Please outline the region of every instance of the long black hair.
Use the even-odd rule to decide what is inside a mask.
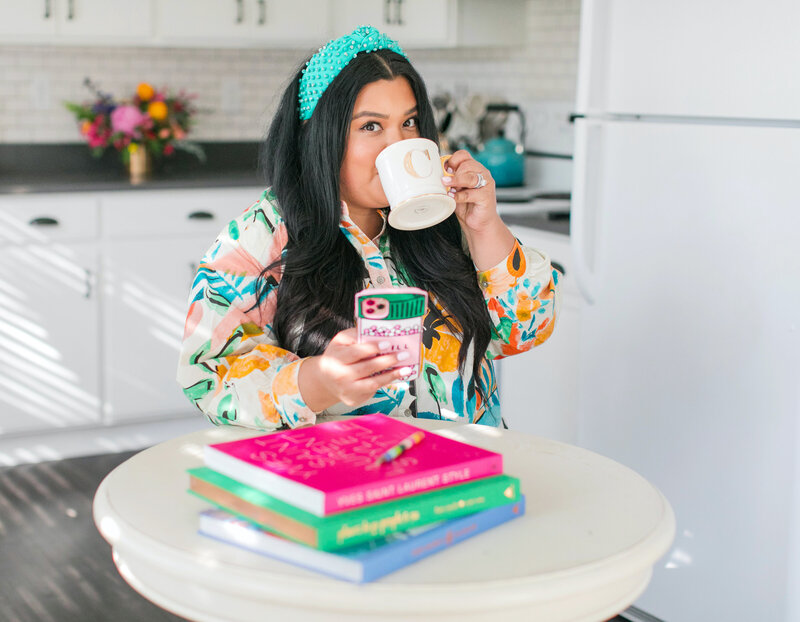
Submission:
[[[339,229],[341,210],[339,177],[347,142],[351,114],[360,90],[372,82],[403,77],[410,83],[418,106],[418,125],[420,136],[438,142],[437,130],[424,82],[407,59],[387,49],[360,54],[346,65],[321,96],[309,121],[301,122],[298,116],[298,91],[302,70],[298,71],[286,89],[262,147],[261,159],[266,181],[277,197],[278,207],[286,226],[288,238],[282,259],[264,269],[257,286],[257,300],[261,301],[275,282],[274,273],[281,273],[277,293],[277,307],[272,328],[280,345],[302,357],[321,354],[336,333],[354,325],[353,299],[368,275],[361,256]],[[472,261],[463,249],[460,224],[455,214],[434,227],[415,231],[400,231],[387,225],[392,258],[407,283],[425,289],[444,311],[431,304],[432,316],[462,338],[458,357],[459,369],[462,374],[469,344],[473,344],[475,389],[485,398],[487,387],[482,387],[480,369],[493,330]]]

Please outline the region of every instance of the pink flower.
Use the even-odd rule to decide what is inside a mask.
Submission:
[[[175,147],[170,143],[169,143],[164,146],[163,152],[165,156],[169,156],[173,154],[175,150]]]
[[[118,106],[111,114],[111,124],[114,131],[123,133],[127,135],[133,135],[139,128],[147,118],[137,107],[128,105]]]

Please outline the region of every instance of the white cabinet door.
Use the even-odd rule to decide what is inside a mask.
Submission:
[[[560,308],[553,334],[547,341],[528,352],[500,360],[498,364],[501,405],[504,420],[510,428],[565,442],[574,442],[577,437],[577,381],[579,337],[579,295],[574,285],[569,237],[524,227],[511,227],[514,234],[525,245],[548,253],[554,265],[565,269],[559,288],[561,296]]]
[[[318,47],[330,40],[329,17],[329,2],[316,0],[255,0],[252,19],[255,27],[254,36],[260,46],[303,47]]]
[[[252,21],[246,21],[245,0],[159,0],[156,7],[156,27],[158,39],[166,41],[184,42],[195,41],[210,37],[212,41],[222,39],[234,40],[251,36],[251,29],[247,27]]]
[[[151,0],[54,0],[58,5],[58,38],[62,40],[75,39],[82,41],[118,43],[123,42],[135,42],[148,43],[152,32]]]
[[[213,236],[200,236],[182,239],[142,239],[112,242],[104,249],[104,295],[105,413],[109,423],[147,418],[199,413],[184,396],[176,381],[177,363],[187,310],[188,295],[199,261],[213,241]]]
[[[55,0],[29,0],[25,2],[18,2],[6,1],[0,2],[0,42],[13,41],[18,38],[32,36],[51,36],[55,34],[56,28],[56,22],[54,6]]]
[[[372,25],[398,41],[403,49],[423,48],[443,48],[459,46],[512,46],[524,44],[525,35],[525,0],[488,1],[484,0],[332,0],[332,12],[335,36],[341,36],[361,25]]]
[[[0,366],[0,434],[54,429],[95,424],[100,421],[99,374],[99,307],[96,288],[97,260],[97,245],[93,243],[54,243],[5,246],[0,252]]]
[[[156,6],[156,29],[158,42],[162,44],[231,47],[305,47],[322,45],[328,38],[328,26],[329,16],[328,3],[315,0],[159,0]]]
[[[152,25],[151,0],[33,0],[24,2],[0,2],[0,42],[62,44],[148,44],[152,35]]]
[[[371,25],[399,42],[402,47],[446,47],[455,44],[453,27],[456,13],[457,3],[453,0],[338,0],[334,12],[336,36],[341,36],[362,25]]]
[[[200,260],[227,223],[259,199],[263,189],[255,187],[175,190],[108,193],[102,195],[104,298],[104,411],[109,422],[113,423],[159,417],[200,413],[183,395],[176,381],[178,355],[187,311],[190,287]]]

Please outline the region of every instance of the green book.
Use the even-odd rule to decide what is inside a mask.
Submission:
[[[190,481],[189,492],[206,500],[223,509],[281,536],[324,551],[336,550],[392,533],[472,513],[517,501],[520,497],[519,479],[506,475],[496,475],[436,489],[321,517],[310,513],[206,467],[189,469]]]

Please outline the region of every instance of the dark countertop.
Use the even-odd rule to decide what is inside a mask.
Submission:
[[[554,213],[550,214],[541,212],[532,214],[501,214],[502,220],[508,225],[512,225],[523,226],[569,236],[570,232],[570,222],[569,213]]]
[[[217,142],[201,144],[206,154],[206,163],[200,163],[193,156],[180,152],[160,165],[151,180],[132,186],[115,153],[106,153],[100,159],[93,158],[85,144],[0,144],[0,194],[24,194],[80,192],[128,191],[263,186],[264,182],[258,168],[259,144],[254,142]],[[501,214],[506,224],[525,226],[569,236],[569,214],[537,211],[527,213]]]
[[[186,172],[164,176],[159,176],[137,185],[132,185],[123,173],[104,175],[85,175],[77,177],[73,174],[51,173],[46,175],[26,176],[20,175],[9,178],[0,177],[0,194],[29,194],[75,192],[129,191],[225,187],[264,186],[263,182],[256,172],[213,170],[201,170],[194,172]]]
[[[207,159],[202,163],[189,153],[181,152],[157,165],[152,179],[138,185],[131,185],[116,153],[107,152],[101,158],[93,158],[87,146],[82,144],[0,144],[0,194],[24,194],[58,192],[100,192],[104,191],[182,189],[208,187],[262,186],[264,182],[258,170],[258,158],[259,144],[254,142],[217,142],[201,144]]]

